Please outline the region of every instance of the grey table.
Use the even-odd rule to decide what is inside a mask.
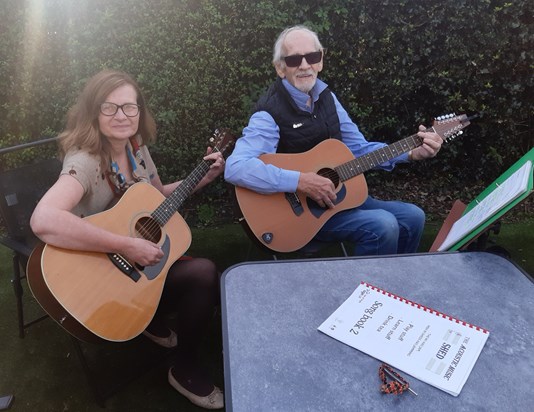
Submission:
[[[496,255],[483,252],[454,252],[448,253],[318,260],[294,260],[245,263],[231,267],[223,274],[222,299],[225,390],[226,410],[231,411],[377,411],[384,410],[433,411],[510,411],[532,410],[534,399],[534,284],[531,278],[511,262]],[[316,329],[354,290],[362,280],[409,299],[490,330],[490,335],[460,395],[454,397],[421,381],[405,375],[418,397],[407,392],[399,396],[380,394],[378,372],[380,361],[323,334]]]

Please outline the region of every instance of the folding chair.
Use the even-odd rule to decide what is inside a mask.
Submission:
[[[0,237],[0,243],[12,250],[13,271],[12,280],[17,306],[19,337],[24,338],[26,328],[46,318],[47,314],[27,322],[24,318],[23,289],[21,281],[26,277],[25,269],[28,258],[38,241],[29,226],[29,220],[37,203],[42,196],[57,179],[62,166],[58,159],[47,159],[37,163],[6,171],[0,174],[0,212],[4,225],[5,231]]]

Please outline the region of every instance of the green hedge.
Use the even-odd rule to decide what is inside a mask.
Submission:
[[[435,115],[451,112],[484,115],[468,128],[464,137],[447,146],[437,159],[398,170],[399,177],[411,173],[432,175],[438,186],[471,186],[491,181],[533,145],[532,128],[532,13],[530,1],[457,0],[453,1],[299,0],[258,1],[156,0],[45,0],[39,1],[1,0],[0,7],[3,22],[0,31],[0,148],[56,135],[62,129],[67,108],[71,105],[87,77],[104,68],[122,69],[134,75],[145,90],[158,124],[158,141],[152,150],[164,179],[182,178],[197,164],[205,149],[207,140],[215,127],[229,127],[237,136],[246,124],[253,103],[275,76],[271,61],[272,45],[280,29],[302,22],[316,29],[328,51],[322,77],[329,84],[368,138],[391,142],[414,132],[419,123],[428,124]],[[213,212],[211,206],[226,196],[226,186],[220,182],[207,190],[200,213],[208,222]],[[0,170],[50,153],[41,147],[2,157]],[[376,179],[388,179],[388,174],[381,174]]]

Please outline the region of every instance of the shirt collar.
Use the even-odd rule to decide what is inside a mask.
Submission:
[[[311,112],[313,111],[313,104],[311,108],[305,105],[311,95],[312,99],[312,103],[314,103],[319,99],[319,95],[329,86],[321,80],[317,78],[314,86],[309,94],[303,92],[299,90],[292,85],[285,78],[282,79],[282,83],[299,108],[304,111]]]

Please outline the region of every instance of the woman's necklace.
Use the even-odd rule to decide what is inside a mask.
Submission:
[[[116,161],[112,160],[111,165],[111,171],[110,175],[114,178],[116,187],[119,192],[123,192],[126,190],[126,186],[127,182],[125,177],[124,176],[120,171],[119,165]]]
[[[111,159],[110,166],[110,171],[106,174],[109,185],[116,196],[120,197],[129,187],[129,183],[123,173],[121,173],[118,163],[113,159]],[[134,138],[129,139],[135,154],[135,158],[129,146],[126,146],[126,152],[128,160],[132,170],[132,177],[134,182],[141,180],[143,180],[143,176],[136,173],[139,165],[144,169],[147,169],[138,144],[134,136]]]
[[[125,175],[121,171],[118,162],[112,158],[110,164],[110,171],[107,173],[108,181],[115,195],[120,197],[127,189],[130,185]],[[126,152],[128,161],[131,165],[132,169],[136,168],[135,160],[132,155],[129,147],[127,145]]]

